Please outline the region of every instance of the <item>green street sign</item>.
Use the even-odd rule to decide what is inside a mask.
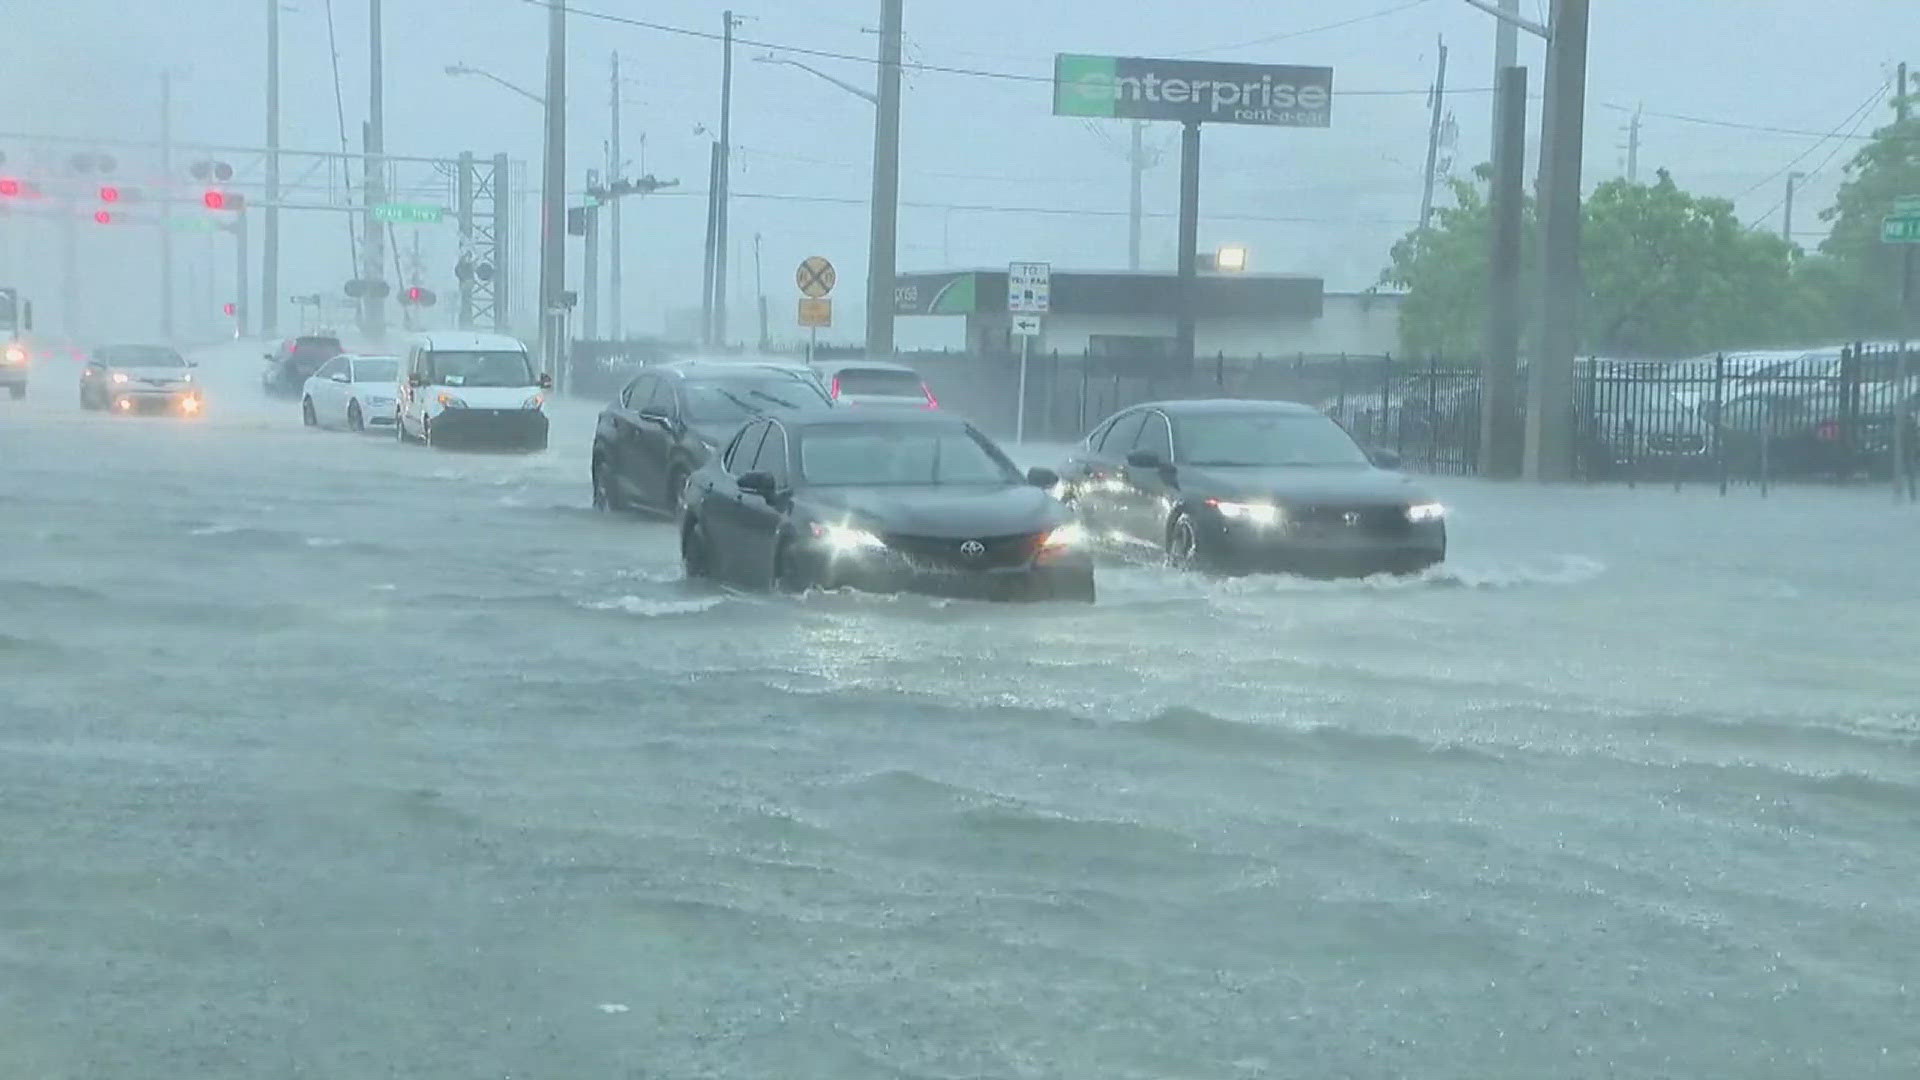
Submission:
[[[373,206],[373,215],[376,221],[389,224],[437,224],[441,222],[444,212],[442,208],[427,204],[393,203],[384,203]]]
[[[1889,244],[1920,244],[1920,213],[1912,216],[1892,216],[1884,219],[1882,229],[1882,242]]]

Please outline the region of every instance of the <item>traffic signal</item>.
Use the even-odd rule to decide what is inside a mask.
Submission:
[[[112,214],[108,211],[103,209],[95,212],[92,218],[99,224],[105,225],[111,223],[113,219]]]
[[[227,197],[226,193],[217,189],[208,189],[203,196],[203,203],[208,209],[215,210],[225,209],[227,205]]]
[[[235,315],[237,310],[237,305],[233,302],[226,302],[223,306],[223,313],[227,316],[231,317]]]
[[[102,202],[111,203],[121,201],[121,191],[117,186],[105,185],[99,188],[98,196]]]
[[[422,307],[432,307],[437,301],[437,297],[431,290],[416,286],[412,286],[403,291],[401,302],[406,305]]]
[[[18,179],[10,177],[0,178],[0,197],[14,198],[22,195],[22,185]]]

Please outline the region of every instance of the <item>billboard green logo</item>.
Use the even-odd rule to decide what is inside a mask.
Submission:
[[[1118,114],[1119,97],[1114,91],[1119,58],[1063,54],[1056,57],[1055,96],[1055,115],[1112,118]]]
[[[1324,128],[1330,126],[1333,72],[1331,68],[1061,54],[1056,56],[1053,112],[1065,116],[1176,121],[1188,123],[1224,123],[1259,126]]]

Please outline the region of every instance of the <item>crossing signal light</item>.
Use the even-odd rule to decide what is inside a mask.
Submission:
[[[235,315],[237,310],[237,305],[233,302],[226,302],[223,306],[223,313],[230,317]]]
[[[437,297],[431,290],[416,286],[411,286],[404,290],[402,297],[402,303],[410,306],[431,307],[436,303]]]
[[[121,191],[117,186],[108,185],[100,187],[98,195],[101,201],[111,203],[120,201],[121,197]]]
[[[209,189],[204,193],[203,202],[208,209],[215,210],[225,209],[227,205],[227,196],[225,192],[215,189]]]
[[[15,178],[0,178],[0,197],[18,197],[22,191],[21,182]]]
[[[111,223],[113,219],[112,214],[108,211],[103,209],[95,212],[93,217],[96,222],[103,225]]]

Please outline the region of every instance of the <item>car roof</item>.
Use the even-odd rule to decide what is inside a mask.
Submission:
[[[379,353],[356,353],[344,352],[340,354],[351,361],[374,360],[399,361],[400,357],[391,354]]]
[[[506,335],[465,331],[434,331],[416,335],[413,340],[429,351],[527,351],[525,344],[516,338]]]
[[[813,366],[821,371],[834,372],[853,370],[871,370],[899,372],[918,376],[918,372],[909,366],[889,361],[861,359],[819,360]]]
[[[1283,415],[1322,415],[1319,409],[1306,404],[1288,401],[1249,399],[1229,399],[1223,398],[1156,401],[1141,403],[1123,411],[1141,408],[1152,408],[1174,415],[1214,415],[1260,413],[1271,413]]]
[[[835,426],[858,427],[864,426],[883,427],[911,426],[957,430],[973,427],[968,421],[956,415],[934,411],[834,409],[814,411],[779,417],[781,421],[791,426],[803,428]]]
[[[806,378],[817,378],[817,373],[803,364],[768,361],[745,361],[735,362],[704,360],[691,360],[652,365],[643,370],[686,378],[716,377],[754,373],[774,373]]]

